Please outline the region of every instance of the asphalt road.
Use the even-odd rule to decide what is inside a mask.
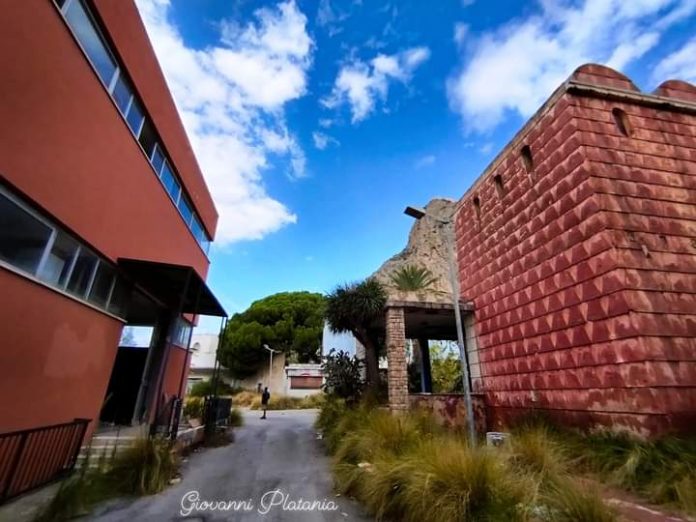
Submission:
[[[299,522],[366,521],[371,519],[365,515],[358,504],[333,492],[329,461],[313,428],[316,411],[297,411],[269,412],[268,420],[260,420],[257,412],[245,412],[245,425],[235,430],[236,439],[234,443],[224,447],[204,450],[191,455],[182,470],[183,480],[158,495],[131,500],[118,500],[101,507],[89,520],[103,522],[166,521],[295,521]],[[206,506],[202,502],[212,502],[218,505]]]

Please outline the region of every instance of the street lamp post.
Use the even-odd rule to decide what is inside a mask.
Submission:
[[[272,376],[272,365],[273,355],[274,353],[278,353],[280,351],[270,348],[266,343],[262,346],[267,350],[269,351],[269,368],[268,387],[270,392],[270,387]]]
[[[467,411],[467,424],[471,443],[474,444],[476,440],[473,413],[473,409],[469,376],[470,374],[466,354],[460,306],[460,301],[458,275],[456,258],[454,248],[455,237],[454,230],[454,223],[451,219],[445,220],[428,213],[425,209],[408,206],[404,211],[405,214],[418,220],[427,217],[445,226],[445,243],[447,248],[450,282],[455,316],[458,345],[460,353],[460,360],[466,407]]]

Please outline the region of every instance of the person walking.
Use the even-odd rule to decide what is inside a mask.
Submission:
[[[268,405],[270,398],[270,392],[268,391],[268,387],[265,387],[261,398],[261,402],[263,413],[261,419],[266,419]]]

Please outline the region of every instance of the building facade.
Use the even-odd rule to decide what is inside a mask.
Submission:
[[[492,430],[520,415],[536,411],[579,425],[606,425],[640,434],[694,431],[696,416],[696,87],[678,80],[666,81],[652,94],[641,93],[627,77],[603,66],[585,65],[576,70],[519,132],[460,200],[456,213],[456,237],[462,298],[473,303],[479,367],[473,388],[484,393]]]
[[[205,283],[209,263],[207,252],[218,220],[216,211],[133,0],[28,0],[5,3],[0,25],[0,75],[3,79],[0,114],[3,124],[0,153],[0,331],[5,346],[0,353],[0,433],[45,426],[81,418],[90,419],[90,432],[102,421],[121,423],[157,422],[172,413],[172,399],[181,396],[185,383],[191,327],[197,314],[225,315]],[[149,346],[119,348],[123,325],[151,327]]]

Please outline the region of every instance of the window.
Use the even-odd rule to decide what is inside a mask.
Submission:
[[[123,66],[116,59],[99,29],[97,22],[90,12],[86,0],[54,0],[61,11],[68,25],[121,113],[136,139],[141,145],[151,164],[184,220],[203,250],[207,253],[210,241],[204,231],[192,229],[192,216],[196,216],[189,199],[180,203],[182,195],[181,182],[172,168],[164,148],[158,144],[157,134],[153,124],[147,117]]]
[[[152,126],[147,119],[144,119],[141,132],[140,131],[139,142],[148,158],[152,164],[153,153],[156,143],[156,135]],[[153,163],[153,167],[157,168]]]
[[[103,262],[99,262],[97,270],[89,293],[88,300],[93,303],[101,307],[106,307],[114,281],[115,275],[115,270],[110,266]]]
[[[151,161],[153,167],[156,173],[160,175],[163,165],[165,161],[159,144],[155,144],[154,150]]]
[[[0,191],[0,259],[35,276],[47,245],[52,234],[51,228],[22,208],[5,194]]]
[[[525,169],[528,173],[532,172],[534,166],[532,154],[530,147],[528,145],[524,145],[521,149],[520,153]]]
[[[123,328],[119,346],[128,347],[148,348],[150,347],[154,331],[154,327],[150,326],[142,326],[128,325]]]
[[[628,118],[627,114],[623,110],[615,107],[612,111],[612,115],[614,119],[616,126],[618,130],[623,136],[630,137],[632,132]]]
[[[130,88],[126,82],[126,80],[122,74],[120,74],[116,82],[112,92],[112,96],[116,104],[123,115],[126,114],[132,98],[132,93]]]
[[[144,116],[141,108],[138,102],[133,98],[127,117],[127,122],[130,128],[136,137],[139,136],[144,119]]]
[[[78,297],[84,298],[92,280],[98,259],[97,257],[85,248],[80,248],[75,264],[69,279],[67,287],[68,292]]]
[[[117,276],[116,269],[106,261],[101,259],[87,248],[81,245],[79,241],[0,185],[0,260],[5,262],[50,286],[69,293],[80,299],[87,297],[91,303],[120,317],[124,317],[132,287]]]
[[[504,188],[502,176],[500,174],[496,175],[495,175],[493,179],[498,196],[501,198],[504,196]]]
[[[39,277],[48,283],[59,287],[64,288],[71,270],[79,247],[76,241],[62,231],[58,231],[50,251],[43,263],[40,272]]]
[[[201,224],[197,217],[195,215],[191,224],[191,229],[195,238],[200,242],[205,238],[205,234]]]
[[[121,278],[117,277],[115,281],[109,302],[107,308],[108,311],[118,316],[123,316],[125,315],[130,298],[131,291],[131,287],[127,284]]]
[[[481,205],[480,198],[476,195],[473,199],[473,205],[475,210],[476,216],[476,217],[479,221],[481,218]]]
[[[173,334],[172,336],[171,343],[181,347],[187,347],[188,345],[190,333],[192,329],[192,324],[182,318],[178,318],[176,321]]]
[[[179,201],[178,206],[180,212],[183,218],[187,225],[190,225],[192,216],[192,212],[191,207],[186,197],[182,195]]]
[[[164,185],[167,192],[171,196],[175,203],[178,202],[179,195],[180,191],[180,187],[178,182],[171,169],[169,163],[165,161],[165,163],[161,173],[161,180]]]
[[[168,193],[170,191],[169,187],[174,183],[175,179],[168,162],[165,160],[160,176],[161,180]]]
[[[116,63],[108,50],[83,4],[83,0],[74,0],[69,3],[65,14],[65,18],[84,50],[101,79],[106,86],[110,85],[117,68]]]

